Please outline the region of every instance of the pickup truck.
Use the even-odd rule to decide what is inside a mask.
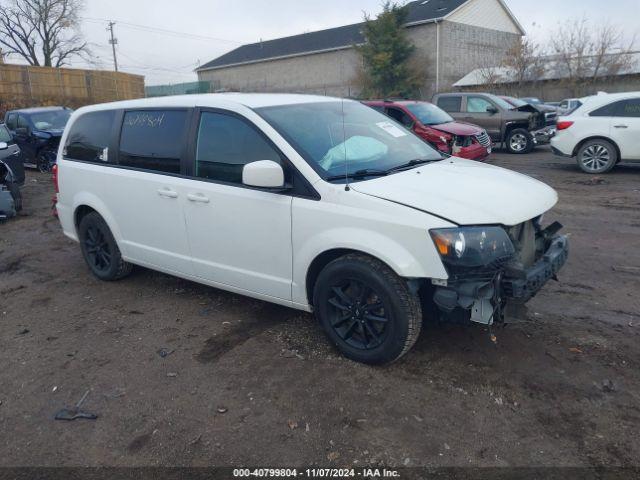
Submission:
[[[448,113],[457,121],[474,123],[484,128],[492,139],[493,143],[505,146],[510,153],[521,154],[530,152],[537,144],[548,143],[555,133],[554,125],[548,125],[544,114],[531,105],[514,106],[496,95],[485,93],[458,92],[437,94],[433,98],[433,102]]]

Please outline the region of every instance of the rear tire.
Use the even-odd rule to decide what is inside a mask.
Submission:
[[[387,266],[381,262],[368,256],[359,254],[349,254],[330,263],[321,272],[316,282],[314,290],[314,304],[316,315],[329,338],[346,357],[355,361],[373,365],[390,363],[398,359],[408,352],[415,343],[419,335],[422,321],[422,312],[419,296],[409,290],[407,283]]]
[[[527,129],[517,128],[509,132],[506,139],[506,145],[509,152],[513,154],[525,154],[531,152],[534,146],[533,137]]]
[[[99,279],[105,281],[113,281],[121,279],[130,274],[133,268],[133,265],[123,260],[118,246],[108,226],[102,217],[97,212],[92,212],[84,216],[80,222],[79,229],[79,237],[82,253],[86,263],[93,274]]]
[[[613,144],[606,140],[602,139],[595,139],[585,142],[579,149],[576,157],[578,165],[583,172],[590,174],[601,174],[609,172],[619,161],[617,151]]]

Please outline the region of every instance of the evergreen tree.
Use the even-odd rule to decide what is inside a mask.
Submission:
[[[363,32],[365,39],[365,44],[355,47],[364,60],[360,80],[363,96],[384,98],[392,96],[408,97],[417,95],[423,76],[412,62],[412,56],[416,48],[409,39],[404,25],[408,15],[408,7],[387,0],[383,5],[383,10],[374,20],[365,15],[365,22]]]

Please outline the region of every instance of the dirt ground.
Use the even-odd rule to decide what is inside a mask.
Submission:
[[[571,257],[558,283],[552,282],[530,303],[528,320],[496,330],[497,345],[484,327],[429,326],[408,356],[390,367],[373,368],[346,361],[330,346],[312,316],[139,268],[129,279],[115,283],[101,283],[88,273],[77,245],[64,237],[49,208],[53,189],[49,176],[30,172],[24,192],[25,213],[0,228],[0,466],[298,466],[313,465],[354,466],[627,466],[640,465],[640,341],[640,166],[621,166],[602,178],[583,175],[571,160],[553,158],[548,149],[540,148],[525,157],[497,153],[490,162],[542,179],[558,190],[561,200],[546,220],[559,219],[571,235]],[[54,421],[56,411],[74,404],[89,390],[83,409],[99,414],[98,420]]]

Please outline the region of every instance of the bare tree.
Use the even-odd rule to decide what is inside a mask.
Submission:
[[[492,66],[486,66],[482,65],[477,70],[477,76],[476,80],[481,90],[492,92],[498,90],[497,85],[503,78],[500,72],[500,67]]]
[[[566,85],[576,93],[581,93],[598,80],[618,74],[631,64],[635,38],[625,45],[623,32],[611,24],[605,23],[595,28],[591,26],[586,18],[570,21],[559,27],[551,43],[555,58],[556,67],[564,76]]]
[[[516,88],[519,94],[525,83],[534,83],[540,80],[545,71],[544,53],[542,47],[534,41],[526,37],[522,37],[519,41],[515,42],[513,46],[508,50],[502,62],[502,66],[505,70],[505,75],[507,75]]]
[[[27,61],[30,65],[59,67],[67,64],[70,58],[87,52],[87,45],[79,32],[79,13],[83,7],[83,0],[0,0],[0,45],[4,47],[4,54],[9,55],[16,55]]]

